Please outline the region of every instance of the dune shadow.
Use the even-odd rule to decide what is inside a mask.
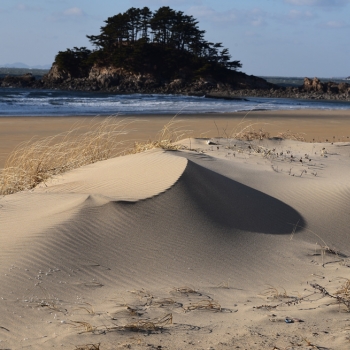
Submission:
[[[186,198],[186,202],[191,206],[195,205],[202,214],[216,225],[229,227],[245,231],[272,234],[290,234],[296,224],[300,227],[306,227],[306,222],[300,213],[290,206],[283,202],[275,198],[201,166],[189,160],[186,169],[176,185],[171,190],[181,187]],[[297,232],[298,228],[294,231]]]

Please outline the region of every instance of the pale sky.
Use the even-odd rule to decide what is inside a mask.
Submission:
[[[1,31],[0,48],[0,65],[8,63],[21,62],[32,66],[52,63],[57,52],[68,48],[85,46],[91,47],[86,35],[96,35],[106,19],[131,7],[141,7],[148,6],[152,11],[162,6],[167,6],[194,16],[199,22],[199,28],[206,31],[205,39],[214,42],[222,42],[229,50],[234,60],[240,60],[243,65],[242,72],[255,75],[313,77],[341,77],[350,75],[350,0],[166,0],[0,0],[0,23]]]

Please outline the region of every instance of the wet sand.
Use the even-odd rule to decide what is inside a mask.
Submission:
[[[307,142],[347,141],[350,136],[350,110],[338,111],[300,110],[292,111],[259,111],[219,114],[179,115],[177,119],[183,121],[179,124],[184,129],[189,130],[188,136],[199,137],[226,137],[246,126],[251,124],[254,129],[261,129],[269,131],[271,136],[275,136],[280,132],[291,131],[295,133],[302,133]],[[40,138],[55,135],[69,130],[78,124],[88,125],[93,118],[89,117],[0,117],[0,168],[2,168],[10,152],[19,144],[27,141],[34,137]],[[129,135],[124,137],[139,140],[154,139],[161,128],[174,116],[172,115],[136,115],[124,117],[141,120],[133,124],[134,131]]]

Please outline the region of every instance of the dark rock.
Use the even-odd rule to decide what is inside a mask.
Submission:
[[[124,69],[110,66],[93,66],[86,76],[72,77],[68,72],[59,69],[54,63],[49,72],[41,80],[37,80],[30,73],[19,77],[7,76],[0,80],[1,87],[21,87],[89,91],[99,91],[115,93],[144,93],[177,94],[197,96],[204,96],[209,98],[240,99],[252,97],[294,98],[320,100],[339,100],[350,101],[350,84],[344,83],[337,84],[333,82],[322,83],[318,78],[310,79],[305,77],[303,85],[298,88],[294,87],[282,87],[272,84],[261,78],[235,71],[230,78],[223,81],[219,81],[211,76],[202,77],[194,80],[186,69],[180,70],[179,78],[169,81],[163,80],[149,73],[137,73],[129,72]]]
[[[341,100],[350,101],[350,84],[344,83],[338,83],[330,82],[322,83],[317,77],[312,80],[308,78],[304,78],[304,83],[299,89],[301,95],[299,98],[323,99],[332,100]]]
[[[87,90],[95,90],[125,93],[137,92],[140,93],[194,93],[203,94],[214,92],[221,92],[244,88],[249,89],[255,88],[260,89],[275,89],[278,87],[261,78],[250,76],[240,72],[233,73],[230,81],[220,82],[210,76],[202,77],[196,80],[189,79],[190,75],[185,68],[179,71],[179,78],[171,81],[165,81],[149,73],[133,73],[121,68],[101,66],[93,65],[87,77],[73,78],[66,72],[60,69],[54,64],[48,74],[43,77],[43,85],[48,88]]]
[[[304,78],[304,83],[302,87],[301,87],[303,91],[309,92],[311,91],[322,92],[326,91],[325,86],[318,78],[315,78],[312,80],[308,78]]]
[[[28,73],[21,76],[12,76],[8,75],[4,78],[2,79],[1,84],[2,87],[32,87],[35,83],[36,79],[35,78],[31,73]]]
[[[344,93],[349,92],[350,94],[350,84],[346,83],[341,83],[339,84],[338,85],[338,89],[340,93]]]

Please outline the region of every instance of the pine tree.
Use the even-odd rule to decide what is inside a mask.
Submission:
[[[231,70],[236,70],[242,67],[241,61],[230,61],[231,57],[227,48],[223,48],[222,43],[216,43],[208,42],[204,39],[205,31],[199,29],[197,20],[192,16],[186,15],[181,11],[176,11],[167,6],[163,6],[153,13],[148,7],[140,8],[130,8],[124,13],[120,13],[108,18],[100,29],[100,34],[87,36],[96,49],[92,52],[84,48],[70,50],[59,52],[56,58],[56,63],[62,68],[80,75],[94,64],[108,64],[138,72],[151,72],[161,78],[169,79],[177,76],[180,70],[192,71],[194,75],[207,74],[216,74],[224,77]]]

